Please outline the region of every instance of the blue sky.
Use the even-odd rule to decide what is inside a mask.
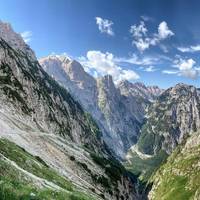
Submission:
[[[4,0],[0,0],[0,19],[11,23],[15,31],[22,33],[29,40],[28,43],[35,52],[38,58],[48,55],[52,53],[59,54],[65,53],[70,56],[82,62],[85,66],[86,70],[96,76],[108,73],[113,75],[115,82],[125,78],[131,81],[141,81],[148,85],[158,85],[161,87],[166,88],[180,82],[195,85],[199,87],[200,65],[200,61],[199,57],[200,51],[200,2],[196,0],[86,0]]]

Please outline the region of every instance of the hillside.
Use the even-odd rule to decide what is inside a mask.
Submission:
[[[154,200],[169,200],[173,199],[180,200],[186,199],[185,200],[191,199],[190,200],[200,199],[200,167],[199,163],[200,157],[200,131],[194,133],[182,144],[176,148],[174,152],[170,155],[165,164],[160,167],[158,171],[154,174],[150,181],[153,184],[151,192],[149,194],[149,199]]]

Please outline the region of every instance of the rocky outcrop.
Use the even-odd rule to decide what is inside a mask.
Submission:
[[[35,53],[33,51],[24,41],[21,35],[13,31],[13,30],[10,24],[8,23],[2,22],[0,19],[0,38],[2,38],[11,46],[15,49],[19,51],[21,51],[21,53],[26,52],[26,55],[30,58],[28,59],[35,60],[36,58]]]
[[[187,137],[191,132],[195,131],[200,128],[200,97],[197,89],[193,86],[182,84],[178,84],[174,87],[170,88],[163,93],[159,96],[157,101],[149,107],[147,115],[147,121],[142,130],[142,132],[139,142],[138,140],[139,149],[144,153],[151,154],[155,154],[161,149],[165,151],[169,154],[172,152],[175,147],[183,141],[184,137]]]
[[[149,106],[146,116],[146,121],[142,128],[140,137],[136,145],[131,148],[127,155],[128,167],[134,172],[141,173],[141,178],[143,178],[147,181],[153,171],[159,167],[161,163],[165,161],[167,157],[171,154],[178,144],[182,143],[187,137],[200,128],[200,101],[199,90],[193,86],[182,84],[177,84],[177,85],[168,89],[160,95],[154,103]],[[134,163],[137,161],[136,165]]]

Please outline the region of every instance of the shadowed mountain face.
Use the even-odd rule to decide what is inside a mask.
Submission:
[[[0,137],[10,140],[1,140],[2,144],[5,148],[1,150],[0,161],[0,165],[6,165],[8,169],[13,169],[4,172],[0,171],[0,176],[5,178],[5,184],[11,184],[10,187],[13,188],[12,181],[18,181],[18,184],[26,185],[29,179],[32,189],[26,187],[27,191],[15,190],[21,195],[25,194],[30,189],[39,195],[41,188],[50,190],[50,194],[55,189],[61,192],[73,194],[65,185],[66,181],[70,181],[74,191],[81,191],[95,199],[112,199],[127,198],[131,200],[140,198],[136,192],[133,180],[128,176],[126,171],[119,162],[114,159],[111,155],[103,141],[101,132],[95,122],[90,115],[84,111],[79,103],[74,100],[70,94],[44,71],[34,56],[28,54],[33,51],[24,43],[21,44],[21,39],[16,36],[15,44],[19,41],[20,44],[15,45],[6,42],[9,38],[4,39],[4,34],[0,40]],[[8,188],[3,184],[1,194],[5,194]],[[16,175],[15,180],[12,179],[12,170],[16,170]],[[14,151],[19,153],[22,156],[12,155]],[[25,179],[19,179],[21,175]],[[20,147],[15,146],[12,142],[18,145]],[[74,61],[72,64],[78,65]],[[82,199],[91,199],[86,197]],[[13,146],[12,149],[7,147]],[[24,160],[19,159],[21,156]],[[79,69],[79,66],[74,67]]]
[[[103,134],[103,138],[106,143],[117,156],[122,159],[124,158],[128,149],[136,142],[140,132],[139,131],[144,119],[145,110],[146,106],[160,94],[163,91],[157,87],[147,87],[139,82],[134,84],[124,80],[117,85],[114,84],[112,77],[108,75],[97,79],[94,78],[85,72],[81,64],[64,56],[50,56],[40,59],[40,64],[43,66],[44,70],[68,90],[93,117],[99,126]]]

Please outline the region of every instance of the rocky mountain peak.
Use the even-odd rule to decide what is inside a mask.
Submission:
[[[131,87],[132,83],[126,80],[121,80],[117,85],[117,87],[127,87],[125,88],[130,87]]]
[[[147,122],[143,128],[141,137],[139,140],[139,144],[144,153],[156,154],[154,153],[161,149],[170,154],[177,145],[182,142],[184,138],[193,132],[200,128],[200,98],[195,87],[181,83],[174,86],[170,88],[163,92],[153,104],[149,107],[147,117]],[[152,138],[151,143],[149,139],[150,135]],[[151,145],[156,141],[157,144]]]
[[[147,86],[143,83],[140,82],[132,83],[126,80],[127,81],[121,81],[117,86],[122,94],[126,96],[130,95],[136,97],[141,97],[147,100],[153,100],[163,92],[164,91],[157,86]]]
[[[80,63],[75,60],[71,60],[65,68],[64,67],[65,72],[69,75],[71,80],[73,80],[83,82],[86,84],[90,84],[92,83],[93,85],[95,81],[94,78],[87,73],[85,71],[83,67]],[[90,83],[88,83],[89,81]]]
[[[180,92],[186,90],[184,91],[192,92],[196,91],[196,88],[194,86],[185,84],[183,83],[179,83],[177,84],[172,88],[172,92]]]
[[[115,89],[115,87],[112,76],[110,75],[106,75],[97,79],[98,83],[101,85],[105,88],[110,89]]]
[[[7,42],[11,47],[17,50],[20,50],[27,55],[33,60],[36,60],[36,58],[35,54],[30,48],[24,41],[22,37],[19,33],[14,32],[14,31],[11,25],[8,23],[0,21],[0,38],[1,38]]]
[[[176,100],[180,102],[180,101],[185,102],[189,101],[193,98],[198,98],[196,97],[200,95],[199,94],[198,89],[193,86],[181,83],[180,83],[176,85],[175,86],[168,89],[161,94],[159,98],[162,100],[172,99],[171,100],[171,101],[175,101]]]
[[[41,58],[39,61],[42,66],[44,69],[46,71],[54,77],[58,77],[56,79],[59,81],[66,82],[67,79],[68,83],[69,81],[69,80],[79,84],[80,87],[89,87],[89,85],[94,85],[95,83],[95,79],[87,73],[85,72],[83,67],[80,63],[75,60],[72,59],[65,55],[51,55],[44,58]],[[66,80],[63,80],[64,76]],[[70,87],[71,86],[67,87],[70,88]],[[62,74],[62,78],[61,76]]]
[[[136,82],[135,84],[134,82],[134,86],[142,88],[146,88],[145,84],[141,82]]]
[[[156,96],[158,96],[165,90],[163,89],[162,89],[157,86],[149,86],[147,87],[149,92]]]
[[[105,83],[107,85],[114,84],[113,79],[111,75],[108,74],[99,78],[98,79]]]
[[[63,54],[64,55],[56,55],[52,54],[46,57],[44,57],[39,60],[41,63],[46,62],[51,62],[49,61],[53,62],[64,63],[62,62],[67,63],[69,63],[71,60],[69,57]]]

